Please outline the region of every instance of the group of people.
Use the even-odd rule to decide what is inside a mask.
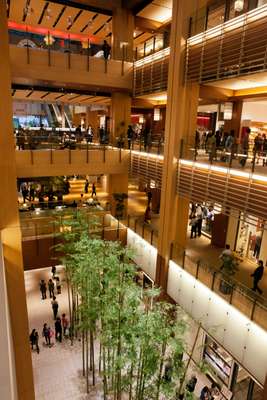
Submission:
[[[55,294],[55,286],[57,290],[57,294],[61,294],[61,287],[60,280],[58,276],[56,276],[56,268],[54,265],[51,270],[52,276],[53,277],[48,280],[47,285],[44,279],[41,279],[39,286],[41,294],[41,299],[44,300],[47,298],[47,288],[48,290],[50,299],[52,299],[51,303],[53,315],[55,321],[54,325],[55,331],[52,330],[48,323],[44,323],[42,331],[42,336],[44,337],[46,345],[50,347],[52,346],[51,338],[55,335],[56,341],[62,342],[62,337],[69,337],[69,322],[67,317],[65,313],[62,313],[61,318],[58,314],[59,306]],[[40,351],[39,342],[39,336],[38,331],[34,328],[29,336],[32,350],[36,349],[37,353],[41,352]],[[56,284],[52,281],[55,280]]]
[[[90,180],[86,179],[84,187],[84,193],[87,194],[88,194],[89,186],[89,181]],[[92,184],[91,197],[92,195],[92,197],[97,195],[96,192],[96,185],[94,181]]]
[[[209,156],[210,163],[217,157],[217,151],[220,150],[220,161],[229,161],[231,157],[233,158],[235,153],[240,152],[239,161],[240,165],[244,167],[247,161],[250,145],[257,163],[259,163],[259,159],[262,158],[263,167],[267,165],[267,139],[266,134],[258,133],[254,139],[254,143],[251,143],[251,129],[247,127],[243,130],[239,144],[234,130],[232,130],[228,133],[221,130],[204,132],[201,134],[197,129],[195,135],[195,150],[197,155],[198,149],[205,149]]]
[[[209,207],[209,208],[208,212],[206,208],[203,209],[202,205],[200,204],[196,204],[192,203],[191,206],[191,210],[189,218],[189,224],[191,227],[191,232],[190,239],[198,237],[196,236],[200,237],[202,233],[202,227],[203,219],[205,218],[211,222],[213,219],[214,215],[212,207]]]

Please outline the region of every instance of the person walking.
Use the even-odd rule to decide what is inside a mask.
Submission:
[[[261,260],[259,260],[258,263],[259,266],[256,268],[253,274],[251,274],[251,277],[253,277],[253,286],[252,290],[256,292],[257,291],[261,294],[264,292],[259,288],[258,284],[262,278],[264,273],[264,268],[263,261]]]
[[[250,128],[246,128],[242,138],[241,139],[241,151],[243,154],[239,162],[243,168],[244,167],[245,167],[248,155],[249,145],[250,135],[251,131]]]
[[[52,278],[53,280],[55,278],[56,272],[56,266],[52,266],[51,270]]]
[[[92,185],[92,198],[95,194],[96,197],[96,186],[94,182]]]
[[[190,379],[186,385],[186,388],[187,392],[192,393],[194,392],[197,382],[197,378],[194,374]]]
[[[110,55],[111,47],[107,42],[105,39],[102,46],[102,49],[105,61],[106,60],[108,60]]]
[[[191,238],[196,238],[197,236],[197,222],[198,222],[195,212],[192,212],[190,216],[190,223],[189,223],[191,227],[191,233],[190,238],[193,239]]]
[[[58,312],[58,310],[59,306],[55,296],[53,296],[53,300],[51,302],[53,313],[55,321],[56,320]]]
[[[85,194],[88,194],[89,183],[88,179],[86,179],[85,186],[84,185],[84,190]]]
[[[147,205],[150,206],[152,199],[152,193],[150,189],[148,189],[147,194],[147,201],[148,201]]]
[[[133,136],[133,129],[131,125],[128,125],[127,135],[128,145],[128,149],[131,149],[131,147]]]
[[[50,348],[51,344],[51,335],[52,337],[51,332],[52,334],[50,327],[47,326],[47,323],[44,323],[43,328],[42,335],[45,339],[46,343]]]
[[[39,282],[41,283],[39,284],[42,297],[42,301],[43,300],[47,298],[46,294],[47,290],[47,287],[45,281],[43,279]]]
[[[35,190],[33,184],[31,184],[29,192],[29,201],[34,201],[35,197]]]
[[[62,342],[62,328],[61,321],[60,317],[58,317],[56,318],[55,327],[55,339],[59,341],[60,342]]]
[[[200,237],[202,232],[203,213],[203,210],[200,204],[198,204],[196,208],[196,219],[197,217],[196,225],[196,229],[198,237]]]
[[[211,394],[210,389],[206,386],[205,385],[201,391],[200,398],[198,399],[203,400],[210,400],[211,398]]]
[[[38,342],[39,340],[39,336],[37,331],[35,330],[37,329],[33,329],[30,335],[31,349],[33,350],[35,345],[38,355],[40,351]]]
[[[53,298],[54,296],[54,288],[55,286],[53,281],[51,280],[53,279],[49,279],[48,283],[48,287],[50,296],[50,298]]]
[[[23,203],[26,203],[26,201],[28,197],[29,191],[26,184],[22,187],[22,192],[21,190],[23,198]]]
[[[55,277],[56,283],[57,294],[61,294],[61,285],[60,278],[59,277]]]
[[[67,318],[65,313],[63,313],[62,316],[61,321],[63,329],[63,335],[65,336],[67,331],[69,328],[69,322]]]

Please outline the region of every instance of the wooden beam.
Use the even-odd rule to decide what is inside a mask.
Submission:
[[[144,32],[148,32],[153,33],[160,28],[162,24],[153,20],[137,16],[135,18],[135,28],[138,29],[139,29]]]
[[[200,91],[199,96],[202,100],[206,101],[208,100],[216,102],[221,101],[225,101],[227,100],[234,95],[234,91],[230,89],[227,89],[213,86],[209,86],[201,85],[200,87]]]
[[[96,13],[105,15],[112,16],[112,8],[117,7],[119,4],[119,0],[112,1],[110,0],[50,0],[50,3],[54,3],[75,8],[82,10],[90,11]]]

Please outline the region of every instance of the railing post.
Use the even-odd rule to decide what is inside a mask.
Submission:
[[[186,256],[186,252],[184,249],[183,253],[182,262],[182,268],[185,269],[185,264]]]
[[[33,151],[32,148],[30,151],[31,161],[32,166],[34,163]]]
[[[124,70],[125,54],[125,46],[123,43],[122,50],[122,58],[121,69],[122,67],[121,72],[122,77],[124,74]]]
[[[104,143],[103,152],[103,161],[105,164],[106,160],[106,150],[105,145]]]
[[[217,272],[215,271],[214,270],[213,275],[211,287],[211,290],[214,291],[215,281]]]
[[[68,69],[72,68],[71,67],[71,54],[70,39],[70,35],[68,35]]]
[[[107,73],[107,60],[105,57],[104,62],[105,67],[104,72]]]
[[[30,64],[30,50],[28,42],[28,26],[26,26],[27,41],[27,51],[26,49],[27,53],[27,64]]]
[[[170,248],[170,260],[172,260],[173,256],[174,243],[172,242],[171,241]]]
[[[122,156],[121,147],[120,145],[119,154],[119,161],[121,164],[122,160]]]
[[[181,139],[180,144],[180,151],[179,158],[181,159],[183,157],[184,147],[184,141],[185,140]]]
[[[90,42],[88,38],[87,43],[87,71],[91,70],[90,69],[90,58],[89,54],[90,48]]]
[[[153,245],[153,240],[154,232],[152,229],[151,233],[151,237],[150,244]]]
[[[196,279],[198,279],[199,273],[200,264],[200,260],[198,260],[196,264],[196,268],[197,266],[196,271],[196,277],[195,275]]]
[[[50,152],[50,164],[53,164],[53,146],[51,141]]]
[[[251,314],[250,318],[252,322],[254,320],[254,316],[257,303],[257,299],[255,299],[253,303]]]
[[[144,234],[145,226],[143,223],[142,228],[142,238],[144,238]]]
[[[69,147],[68,158],[69,164],[71,164],[71,150]]]
[[[253,174],[255,170],[256,156],[256,149],[254,149],[253,152],[252,168],[252,170]]]
[[[51,64],[51,53],[50,40],[51,36],[50,35],[50,31],[48,31],[48,65],[50,68]]]

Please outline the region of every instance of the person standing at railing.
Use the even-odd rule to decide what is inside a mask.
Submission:
[[[262,150],[263,162],[263,166],[267,166],[267,139],[265,134],[263,134],[263,141]]]
[[[242,158],[240,159],[240,163],[242,166],[243,167],[245,166],[247,159],[249,147],[249,142],[250,132],[251,132],[250,128],[246,128],[242,138],[241,141],[241,150],[243,154]]]
[[[209,160],[212,164],[213,159],[216,158],[216,138],[214,132],[210,132],[207,137],[206,145],[206,149],[209,155]]]
[[[106,40],[104,40],[104,42],[102,46],[103,56],[104,54],[104,59],[107,60],[110,58],[111,46],[108,44]]]
[[[133,133],[134,133],[131,125],[128,125],[127,135],[128,143],[128,149],[131,149],[131,145],[133,137]]]
[[[261,294],[264,292],[259,288],[258,284],[263,277],[264,272],[264,268],[263,261],[261,260],[259,260],[258,263],[259,266],[256,268],[253,274],[251,274],[251,277],[253,277],[253,286],[252,290],[256,292],[257,291]]]
[[[259,158],[262,153],[263,144],[263,140],[261,135],[262,134],[258,133],[255,138],[254,141],[254,146],[253,151],[256,163],[258,164],[259,162]]]

